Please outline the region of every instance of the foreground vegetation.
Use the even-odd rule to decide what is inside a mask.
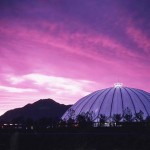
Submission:
[[[99,149],[106,150],[150,150],[150,117],[144,118],[143,116],[143,112],[139,112],[133,115],[128,109],[122,117],[120,114],[115,114],[111,119],[103,114],[99,115],[99,122],[93,122],[92,118],[92,114],[87,112],[79,115],[75,118],[72,110],[69,110],[70,112],[67,120],[59,120],[58,118],[54,119],[48,118],[43,118],[39,120],[33,120],[29,118],[28,119],[18,118],[4,124],[4,122],[1,122],[0,135],[0,150],[54,150],[59,149],[64,150],[68,149],[69,150],[95,150]]]

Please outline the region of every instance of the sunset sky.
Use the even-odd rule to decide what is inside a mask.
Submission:
[[[150,92],[150,0],[0,0],[0,115],[6,111],[18,107],[22,107],[28,103],[32,103],[40,99],[51,98],[60,103],[67,104],[72,104],[82,97],[96,90],[113,86],[117,82],[121,82],[125,86],[137,88]]]

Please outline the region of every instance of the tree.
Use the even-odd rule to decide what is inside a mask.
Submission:
[[[123,115],[124,122],[132,122],[133,120],[133,116],[131,111],[128,107],[124,110]]]
[[[87,126],[86,124],[87,127],[92,127],[93,125],[93,115],[94,115],[93,111],[91,112],[90,113],[89,111],[85,113],[85,118]]]
[[[76,117],[76,121],[78,125],[78,126],[82,128],[83,127],[88,128],[93,126],[93,121],[92,121],[94,113],[92,112],[88,112],[84,113],[84,112],[80,114]]]
[[[104,126],[104,125],[106,122],[108,118],[105,114],[100,114],[99,116],[100,126]]]
[[[60,127],[64,128],[65,126],[66,128],[66,123],[67,125],[66,120],[62,120],[62,118],[59,123]]]
[[[71,107],[70,110],[69,108],[67,114],[68,112],[67,116],[68,114],[68,119],[72,118],[70,119],[76,119],[74,118],[75,116],[75,109],[74,111]]]
[[[140,110],[138,113],[135,113],[135,120],[138,122],[143,122],[144,119],[143,118],[144,113]]]
[[[31,129],[32,126],[34,126],[34,120],[31,118],[27,118],[25,121],[25,126],[29,129]]]
[[[81,113],[83,114],[79,114],[76,118],[76,122],[77,121],[79,127],[84,128],[82,127],[86,127],[86,118],[84,113]]]
[[[114,114],[112,118],[113,120],[113,122],[118,123],[121,121],[122,117],[122,115],[120,114]]]
[[[72,127],[70,128],[74,127],[75,123],[75,120],[71,118],[70,117],[67,121],[67,123],[68,127]]]
[[[20,116],[19,117],[13,118],[11,122],[14,124],[24,124],[25,120],[24,117]]]
[[[147,116],[145,120],[146,123],[150,124],[150,116]]]
[[[52,125],[52,118],[48,118],[44,117],[42,118],[41,118],[38,120],[36,120],[36,126],[40,129],[45,129],[50,126]]]

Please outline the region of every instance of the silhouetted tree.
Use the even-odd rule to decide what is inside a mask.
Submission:
[[[68,127],[72,127],[70,128],[74,127],[75,123],[75,120],[71,118],[70,117],[67,121],[67,123]]]
[[[81,113],[83,114],[79,114],[76,118],[76,121],[79,127],[84,128],[82,127],[86,127],[86,118],[85,113]]]
[[[87,127],[92,127],[93,125],[93,118],[94,114],[93,111],[91,112],[87,112],[86,111],[85,116]]]
[[[79,127],[84,127],[88,128],[93,126],[93,120],[92,122],[93,116],[93,112],[85,112],[87,113],[82,112],[84,113],[80,114],[76,117],[76,121]]]
[[[31,126],[34,126],[34,120],[31,118],[27,118],[25,121],[24,125],[29,129],[31,129]]]
[[[65,128],[67,124],[66,120],[61,119],[59,123],[60,127],[64,128],[64,126]]]
[[[144,114],[141,110],[137,113],[135,113],[135,120],[138,122],[143,122],[144,120],[143,116]]]
[[[71,107],[70,110],[69,108],[67,114],[68,112],[67,116],[68,114],[68,119],[72,118],[70,119],[76,119],[74,118],[75,114],[75,109],[74,111]]]
[[[25,121],[24,117],[20,116],[21,117],[14,118],[12,119],[12,123],[15,124],[24,124],[25,122]]]
[[[45,129],[50,126],[52,125],[52,120],[53,119],[44,117],[36,121],[36,127],[39,129]]]
[[[133,120],[133,116],[131,110],[127,107],[124,111],[123,116],[124,122],[132,122]]]
[[[118,123],[121,121],[122,117],[122,115],[120,114],[114,114],[112,118],[113,122]]]
[[[145,122],[146,122],[150,123],[150,116],[147,116],[145,120]]]
[[[108,118],[105,114],[100,114],[99,116],[100,126],[104,126],[104,125],[106,122]]]

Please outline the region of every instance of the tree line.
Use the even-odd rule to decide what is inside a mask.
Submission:
[[[123,125],[124,124],[138,123],[147,124],[149,125],[150,121],[150,116],[148,116],[145,118],[144,119],[144,114],[140,109],[140,111],[133,114],[129,108],[128,107],[124,109],[123,114],[113,114],[113,116],[109,117],[104,114],[99,114],[99,115],[95,117],[95,114],[92,112],[84,112],[80,114],[78,114],[75,118],[75,112],[74,110],[70,108],[67,113],[67,119],[64,119],[60,121],[60,126],[63,127],[93,127],[95,123],[96,127],[99,127],[97,126],[103,127],[107,125],[108,126],[117,126],[121,124]]]
[[[31,118],[18,117],[11,120],[13,121],[8,122],[4,121],[0,121],[0,126],[1,126],[8,123],[9,124],[16,124],[20,125],[24,128],[28,128],[29,130],[32,126],[35,129],[62,128],[86,128],[96,127],[115,126],[132,124],[139,123],[139,124],[148,125],[150,126],[150,116],[148,116],[145,118],[144,119],[144,114],[140,109],[140,111],[133,114],[129,108],[128,107],[123,111],[123,115],[121,114],[113,114],[113,116],[109,117],[104,114],[100,114],[97,116],[92,112],[84,112],[76,116],[74,110],[70,108],[67,112],[67,119],[54,118],[48,117],[50,118],[43,118],[36,120],[35,120]]]

